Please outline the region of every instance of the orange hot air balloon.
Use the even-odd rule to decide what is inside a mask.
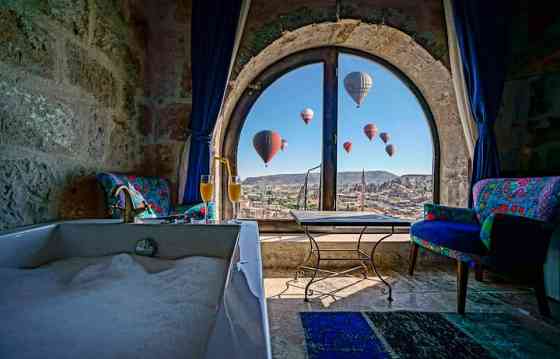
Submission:
[[[346,141],[345,143],[344,141],[343,147],[346,152],[349,153],[351,152],[352,144],[352,142],[350,141]]]
[[[390,135],[388,133],[384,132],[381,132],[379,136],[384,143],[387,143],[390,139]]]
[[[281,150],[284,151],[287,149],[288,145],[288,141],[284,139],[282,139],[281,142]]]
[[[302,119],[306,125],[313,119],[314,114],[313,110],[309,108],[305,108],[301,113],[300,115]]]
[[[253,144],[256,151],[265,163],[265,167],[268,164],[280,149],[282,145],[282,140],[280,135],[276,132],[268,130],[263,130],[254,135],[253,140]]]
[[[392,157],[395,153],[396,151],[396,147],[392,144],[390,144],[386,146],[385,149],[388,155]]]
[[[377,132],[377,128],[375,124],[370,123],[365,126],[364,127],[364,133],[368,138],[370,141],[376,136]]]

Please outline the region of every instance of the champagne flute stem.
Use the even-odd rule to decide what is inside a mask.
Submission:
[[[205,205],[205,224],[208,224],[208,202],[205,201],[204,203]]]

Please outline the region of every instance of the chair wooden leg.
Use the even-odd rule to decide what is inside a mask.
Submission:
[[[544,272],[541,265],[538,270],[536,270],[534,282],[534,287],[537,299],[540,315],[549,317],[551,314],[546,294]]]
[[[457,262],[457,312],[462,315],[465,314],[466,299],[469,270],[468,263],[463,262],[459,260]]]
[[[419,245],[416,243],[412,242],[410,249],[409,264],[409,275],[411,276],[413,275],[416,262],[418,254],[419,249]]]
[[[475,280],[479,282],[483,282],[483,268],[481,263],[477,263],[475,266]]]

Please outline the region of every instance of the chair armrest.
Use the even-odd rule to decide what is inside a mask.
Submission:
[[[478,220],[475,211],[471,209],[467,208],[463,208],[446,206],[434,204],[424,204],[424,216],[425,220],[437,220],[452,221],[466,223],[471,223],[478,224]]]
[[[482,241],[489,251],[489,255],[499,257],[513,263],[544,263],[547,253],[551,237],[554,230],[554,225],[550,223],[526,217],[515,215],[499,213],[493,213],[485,219],[482,225],[480,235]]]

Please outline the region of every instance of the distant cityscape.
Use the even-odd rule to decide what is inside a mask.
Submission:
[[[337,199],[337,210],[352,211],[365,211],[388,215],[404,219],[416,220],[422,216],[424,203],[432,202],[432,175],[408,175],[398,176],[386,171],[369,171],[364,173],[362,178],[362,172],[342,172],[338,174]],[[319,175],[315,173],[308,178],[307,195],[305,197],[305,174],[278,175],[247,178],[243,183],[243,192],[240,204],[240,217],[246,218],[275,219],[291,218],[289,211],[295,209],[317,210],[319,205]]]

